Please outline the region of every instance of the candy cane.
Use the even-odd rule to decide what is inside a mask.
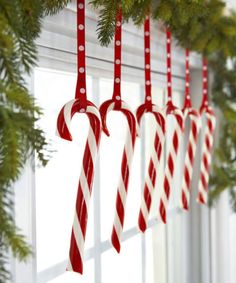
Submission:
[[[186,80],[185,97],[185,101],[183,111],[185,121],[189,116],[190,122],[190,130],[188,142],[187,149],[185,157],[184,172],[182,184],[181,200],[183,209],[188,210],[189,206],[190,191],[193,169],[193,165],[195,157],[196,149],[198,138],[198,136],[201,124],[199,112],[192,108],[190,93],[190,89],[189,85],[190,81],[189,56],[189,52],[186,48]]]
[[[167,88],[168,100],[166,109],[167,115],[174,115],[176,122],[175,129],[172,138],[172,144],[169,151],[165,171],[163,190],[160,201],[159,209],[161,217],[163,222],[166,223],[166,215],[167,207],[170,195],[171,187],[172,186],[176,160],[179,149],[179,141],[181,137],[184,130],[183,115],[182,111],[173,105],[172,98],[172,93],[171,70],[171,33],[167,28],[166,35],[167,39],[166,43],[167,49]]]
[[[116,202],[116,210],[111,239],[112,244],[119,254],[120,250],[120,244],[123,227],[124,223],[126,202],[128,190],[129,175],[130,173],[133,156],[136,137],[136,120],[129,106],[125,102],[121,100],[121,92],[120,88],[121,76],[121,46],[122,24],[122,12],[120,7],[117,13],[115,32],[115,41],[114,64],[114,85],[113,96],[111,100],[106,101],[101,105],[100,110],[102,121],[103,130],[109,137],[109,132],[107,128],[106,122],[106,118],[109,111],[113,110],[122,112],[126,117],[128,123],[128,127],[125,145],[123,153],[121,169],[121,175],[119,181]]]
[[[77,113],[85,113],[88,117],[90,124],[90,126],[84,152],[83,161],[79,182],[76,203],[76,208],[72,230],[68,265],[66,270],[77,272],[83,274],[83,261],[84,247],[86,232],[89,206],[92,188],[95,164],[97,154],[99,147],[101,131],[100,113],[94,104],[86,99],[86,83],[85,60],[85,0],[77,0],[77,49],[78,47],[77,61],[78,73],[75,99],[70,101],[64,105],[59,114],[57,122],[57,134],[62,138],[71,141],[72,139],[70,132],[70,123],[74,114]]]
[[[136,113],[138,124],[140,127],[141,119],[145,113],[152,113],[156,120],[156,132],[150,159],[149,164],[148,171],[146,175],[144,188],[138,222],[139,228],[143,233],[147,227],[148,218],[150,211],[152,201],[153,193],[155,188],[157,171],[161,156],[162,155],[165,135],[165,113],[155,105],[152,103],[151,84],[151,75],[150,52],[150,20],[148,16],[147,17],[144,24],[144,43],[145,75],[145,100],[144,104],[140,105],[137,110]]]
[[[207,195],[208,189],[209,175],[211,160],[214,132],[215,131],[216,119],[215,114],[213,110],[209,105],[208,96],[208,77],[207,64],[206,59],[203,59],[203,96],[201,105],[199,110],[202,118],[203,118],[205,113],[206,119],[206,123],[203,134],[203,146],[201,159],[200,176],[198,188],[198,196],[197,201],[202,204],[207,204]]]

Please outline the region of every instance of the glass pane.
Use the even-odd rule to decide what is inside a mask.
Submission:
[[[230,283],[231,283],[235,282],[236,278],[236,271],[234,267],[235,267],[236,261],[236,252],[235,254],[236,246],[235,240],[236,238],[236,215],[233,213],[232,213],[229,218],[229,226],[230,234],[229,238],[230,254]]]
[[[157,105],[161,108],[163,109],[165,106],[165,94],[164,89],[156,87],[152,87],[152,99],[153,103]]]
[[[168,260],[168,283],[178,283],[187,282],[186,279],[188,272],[185,268],[188,268],[188,262],[189,258],[188,249],[188,243],[186,239],[187,235],[187,221],[188,214],[179,214],[168,219],[167,226],[167,231],[168,233],[167,238]]]
[[[145,236],[146,234],[146,282],[151,283],[166,283],[167,281],[167,268],[166,239],[166,225],[162,224],[159,224],[152,228],[147,230]]]
[[[141,237],[142,236],[138,235],[126,241],[122,245],[122,249],[120,255],[117,255],[116,250],[112,249],[102,254],[102,283],[112,283],[129,282],[142,283],[142,274],[141,243]]]
[[[184,102],[184,91],[179,91],[173,90],[173,94],[172,92],[173,97],[173,101],[174,105],[181,109],[183,108]]]
[[[107,123],[110,133],[110,137],[106,137],[103,133],[101,142],[100,153],[101,168],[100,175],[101,201],[101,237],[103,241],[110,238],[113,224],[118,180],[120,175],[121,162],[127,128],[127,122],[125,116],[120,113],[112,110],[107,117]],[[140,165],[140,158],[141,158],[139,141],[137,141],[134,159],[130,176],[130,180],[126,211],[125,224],[125,229],[129,228],[137,225],[138,212],[140,204],[140,174],[141,170]],[[139,85],[137,84],[127,82],[122,84],[123,99],[134,109],[139,105]],[[111,98],[112,95],[113,81],[106,79],[100,79],[100,100],[104,101]]]
[[[74,142],[67,142],[55,136],[56,122],[58,114],[62,106],[68,101],[74,97],[76,78],[74,74],[58,72],[40,69],[36,69],[34,86],[35,90],[35,95],[39,104],[44,110],[44,115],[38,124],[44,129],[46,136],[50,142],[54,152],[46,168],[36,168],[36,198],[37,228],[37,265],[38,271],[45,269],[58,262],[63,261],[68,257],[68,253],[75,206],[75,202],[82,159],[88,126],[88,122],[85,115],[75,115],[71,125],[71,130],[74,138]],[[89,213],[86,247],[93,246],[93,202],[92,200]],[[88,89],[91,89],[91,78],[87,78]]]
[[[135,149],[130,176],[128,196],[127,200],[126,209],[126,214],[125,218],[124,231],[134,226],[137,226],[138,220],[138,216],[140,207],[141,199],[141,186],[142,182],[141,177],[141,161],[142,157],[141,146],[141,140],[138,136],[136,139]],[[129,104],[133,110],[133,114],[141,103],[140,87],[137,83],[124,82],[122,86],[123,95],[123,99]]]
[[[94,262],[93,260],[89,260],[84,263],[84,270],[83,275],[73,272],[65,272],[63,275],[59,276],[52,280],[48,281],[50,283],[81,283],[94,282]]]

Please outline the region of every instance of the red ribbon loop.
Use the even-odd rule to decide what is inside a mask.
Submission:
[[[122,10],[120,7],[118,11],[117,11],[115,28],[114,47],[114,84],[113,95],[112,99],[116,101],[116,107],[120,108],[121,104],[121,56],[122,34]]]
[[[77,0],[77,80],[75,98],[80,100],[80,104],[83,109],[86,110],[87,103],[86,88],[86,77],[85,56],[85,0]]]
[[[207,62],[206,58],[203,58],[202,61],[202,81],[203,79],[202,83],[203,89],[202,104],[202,107],[207,107],[208,105],[208,69]]]
[[[185,97],[184,108],[188,108],[192,107],[191,103],[190,92],[190,75],[189,58],[189,51],[190,50],[186,49],[185,54],[185,73],[186,71],[185,80]]]
[[[151,71],[150,52],[150,20],[149,16],[147,16],[144,25],[144,54],[145,72],[145,103],[152,105],[151,86]]]
[[[168,103],[171,103],[172,105],[172,81],[171,64],[171,33],[169,29],[167,29],[166,32],[166,52],[167,58],[166,56],[167,68],[167,87]]]

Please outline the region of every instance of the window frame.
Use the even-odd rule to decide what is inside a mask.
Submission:
[[[75,13],[75,7],[71,3],[62,13],[56,16],[48,18],[45,20],[41,37],[37,40],[37,44],[39,52],[39,68],[47,68],[71,72],[76,73],[76,54],[74,50],[75,42],[75,33],[69,28],[62,28],[59,22],[67,13],[71,14]],[[102,73],[102,77],[112,78],[113,74],[113,64],[110,54],[112,51],[112,46],[109,47],[109,51],[100,48],[93,33],[96,22],[96,15],[93,11],[88,9],[86,20],[91,28],[88,33],[87,51],[87,72],[92,78],[94,94],[93,100],[96,105],[99,105],[99,77]],[[26,205],[25,212],[25,219],[17,219],[19,213],[16,213],[16,221],[22,229],[33,249],[36,249],[36,238],[35,229],[36,225],[35,188],[34,174],[35,170],[34,160],[32,158],[27,165],[21,179],[16,185],[17,189],[15,198],[16,204],[20,202]],[[22,274],[25,274],[24,283],[44,283],[64,273],[66,262],[58,263],[51,267],[37,274],[37,265],[36,258],[34,258],[26,265],[15,261],[12,267],[14,282],[18,282],[22,281]],[[101,254],[112,247],[108,240],[101,242],[100,223],[100,194],[99,190],[93,190],[94,198],[94,222],[98,228],[94,235],[94,247],[85,251],[85,261],[94,257],[95,283],[101,282]],[[124,46],[123,58],[127,59],[125,65],[122,69],[122,74],[128,81],[139,82],[141,86],[141,93],[144,93],[143,76],[143,72],[142,68],[143,62],[142,45],[135,50],[135,58],[129,59],[131,46],[125,43]],[[174,45],[173,74],[174,72],[173,88],[178,91],[183,91],[184,85],[184,75],[180,76],[176,74],[184,74],[184,51]],[[164,56],[154,56],[152,77],[154,86],[165,88],[165,65]],[[124,39],[132,35],[135,40],[142,42],[142,31],[138,30],[131,25],[126,25],[124,29]],[[141,235],[142,262],[142,283],[146,283],[145,269],[146,261],[145,256],[146,252],[145,235]],[[160,43],[156,38],[152,38],[153,51],[157,45],[162,53],[165,47],[165,41],[162,33],[158,31],[160,38]],[[134,227],[124,232],[123,241],[130,239],[139,233],[138,228]],[[191,62],[194,67],[199,68],[200,64],[199,57],[194,54],[191,57]],[[34,92],[34,73],[27,79],[28,85],[32,93]],[[174,208],[169,213],[168,217],[174,217],[182,212],[178,208]],[[160,223],[154,218],[149,221],[149,228]],[[99,164],[95,178],[95,187],[99,182]],[[144,172],[145,163],[144,158],[141,165]],[[21,193],[20,190],[27,181],[27,185]],[[142,146],[142,150],[144,150],[145,144],[143,141]],[[59,46],[58,47],[58,42],[62,42]],[[109,52],[109,58],[106,57]],[[141,179],[144,179],[144,173]]]

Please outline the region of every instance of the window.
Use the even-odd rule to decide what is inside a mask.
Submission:
[[[153,141],[154,118],[148,114],[142,124],[142,139],[137,139],[130,180],[121,254],[117,256],[110,243],[110,238],[114,216],[117,185],[126,130],[124,126],[127,123],[124,116],[117,112],[110,112],[108,116],[108,127],[110,131],[110,137],[102,135],[99,159],[97,163],[96,173],[89,215],[86,242],[86,250],[83,276],[65,271],[67,262],[70,238],[80,169],[88,125],[87,116],[79,115],[75,116],[72,123],[73,142],[67,142],[55,136],[55,130],[57,115],[64,103],[72,98],[75,91],[76,75],[72,73],[37,68],[34,73],[34,92],[37,100],[44,110],[44,116],[40,122],[40,126],[45,130],[48,139],[55,150],[49,163],[46,168],[36,168],[35,178],[36,194],[36,244],[38,282],[65,282],[72,283],[79,279],[81,283],[93,280],[95,282],[126,282],[134,280],[134,282],[166,282],[167,272],[166,263],[169,259],[168,266],[175,265],[177,256],[166,249],[167,244],[174,245],[173,232],[177,229],[176,218],[166,226],[156,222],[164,165],[164,157],[157,180],[158,183],[151,214],[151,227],[144,236],[137,230],[137,221],[140,207],[142,186],[143,186],[147,163],[149,156],[150,146]],[[112,78],[87,76],[88,98],[99,104],[110,98],[112,94],[113,83]],[[122,84],[122,97],[134,110],[143,102],[143,86],[135,82],[125,81]],[[163,108],[165,101],[165,92],[160,88],[153,86],[153,101]],[[172,209],[176,208],[177,201],[173,200]],[[180,93],[176,93],[177,101],[181,99]],[[174,252],[179,256],[182,252],[178,250]],[[180,196],[177,191],[176,196]],[[177,243],[180,238],[176,238]]]
[[[137,223],[143,185],[153,137],[155,124],[153,117],[148,114],[142,122],[142,139],[137,139],[128,195],[121,254],[118,256],[110,244],[110,238],[115,208],[116,193],[125,133],[125,118],[121,113],[110,112],[108,116],[108,126],[111,134],[109,138],[103,134],[97,164],[89,215],[85,249],[84,276],[65,271],[67,262],[80,168],[88,126],[86,115],[75,115],[72,124],[73,142],[67,142],[55,136],[56,121],[58,113],[62,106],[74,96],[76,80],[76,58],[73,48],[75,39],[71,32],[74,26],[74,9],[73,4],[53,18],[46,19],[41,37],[38,42],[40,62],[39,67],[35,69],[30,85],[39,103],[44,110],[44,116],[40,122],[53,149],[52,158],[46,168],[35,167],[35,172],[31,170],[31,164],[27,168],[21,186],[28,184],[24,194],[17,196],[18,209],[24,209],[24,217],[17,221],[23,225],[25,234],[29,235],[29,239],[35,249],[36,259],[26,266],[20,265],[16,267],[14,282],[37,283],[111,282],[160,283],[199,283],[200,281],[192,282],[189,276],[188,249],[190,242],[189,233],[192,228],[188,216],[179,211],[181,182],[181,172],[176,171],[175,178],[176,190],[172,191],[167,225],[162,224],[158,216],[159,201],[165,165],[166,154],[163,155],[157,178],[157,183],[148,229],[144,235],[137,230]],[[96,17],[91,10],[86,23],[92,28],[88,30],[87,85],[89,98],[98,106],[111,97],[113,84],[112,80],[113,70],[112,62],[113,52],[112,46],[105,50],[99,47],[94,34],[89,31],[95,29]],[[124,28],[124,51],[125,65],[122,69],[122,97],[134,110],[142,103],[144,94],[143,71],[139,68],[143,65],[142,46],[143,42],[142,33],[129,25]],[[161,107],[165,106],[165,62],[154,54],[153,59],[153,101]],[[174,57],[173,69],[175,76],[174,81],[174,102],[181,107],[184,87],[182,51],[176,47],[173,52],[179,55]],[[164,42],[162,37],[152,39],[152,50],[160,50],[160,55],[164,54]],[[170,143],[171,131],[167,132],[166,153]],[[173,124],[173,118],[168,118],[169,130]],[[60,25],[66,21],[66,27],[61,32]],[[181,165],[181,155],[176,164]],[[199,60],[194,58],[194,67]],[[27,271],[31,276],[26,276]]]

